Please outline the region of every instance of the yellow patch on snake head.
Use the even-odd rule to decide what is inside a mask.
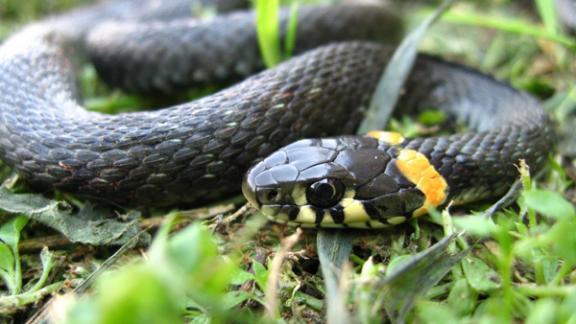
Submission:
[[[391,145],[398,145],[402,143],[405,139],[401,134],[396,132],[382,131],[371,131],[367,133],[367,136],[375,138],[381,141]]]
[[[410,181],[415,184],[418,189],[423,192],[426,198],[423,206],[413,212],[413,216],[420,216],[427,213],[427,209],[431,207],[436,207],[441,204],[446,200],[448,186],[446,181],[430,162],[426,156],[414,150],[408,149],[402,149],[397,156],[396,165],[405,177]]]

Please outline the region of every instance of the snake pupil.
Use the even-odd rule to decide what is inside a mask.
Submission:
[[[325,179],[320,181],[313,183],[309,186],[306,192],[306,196],[309,203],[317,207],[324,208],[332,207],[338,203],[342,198],[344,194],[344,185],[339,180],[333,179]]]

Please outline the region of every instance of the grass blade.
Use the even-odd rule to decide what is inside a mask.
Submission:
[[[271,67],[280,63],[282,58],[280,48],[279,17],[279,0],[255,0],[256,24],[259,46],[264,62],[267,67]]]
[[[339,323],[349,323],[350,316],[345,307],[346,296],[342,296],[342,292],[339,288],[341,270],[343,265],[347,260],[352,249],[352,245],[355,234],[344,231],[336,230],[332,231],[328,230],[320,230],[317,235],[317,248],[326,291],[325,295],[327,302],[327,322],[332,324]]]
[[[551,40],[567,47],[573,50],[576,50],[576,41],[564,35],[550,32],[544,28],[537,26],[530,22],[518,19],[503,17],[489,16],[480,14],[464,13],[448,13],[441,18],[445,22],[482,27],[494,29],[522,35]]]
[[[368,112],[358,131],[358,134],[364,134],[370,131],[384,128],[388,121],[392,113],[398,99],[402,86],[407,78],[416,58],[419,43],[425,34],[427,30],[456,0],[446,0],[440,7],[404,39],[393,55],[381,78],[373,95]]]
[[[559,29],[559,25],[557,19],[555,9],[554,2],[550,0],[536,0],[536,4],[541,18],[547,31],[551,34],[557,34]]]
[[[295,47],[297,34],[298,12],[299,5],[298,1],[292,1],[290,6],[289,21],[288,19],[286,34],[284,47],[286,52],[284,54],[286,58],[292,56]]]
[[[429,248],[413,256],[396,267],[383,281],[383,288],[385,292],[384,306],[393,323],[403,323],[408,312],[413,306],[418,297],[423,295],[426,291],[440,281],[450,270],[455,265],[467,254],[467,251],[460,252],[455,254],[450,254],[449,249],[450,244],[458,237],[456,234],[444,237],[441,241]]]

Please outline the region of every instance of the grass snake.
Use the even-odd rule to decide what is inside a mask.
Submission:
[[[301,7],[298,13],[297,56],[271,69],[254,74],[263,69],[254,24],[254,13],[237,10],[245,1],[146,1],[124,0],[98,4],[30,25],[10,37],[0,47],[0,158],[15,169],[27,182],[39,188],[55,188],[106,201],[135,206],[167,206],[208,201],[240,190],[243,174],[258,161],[245,177],[243,191],[250,201],[276,220],[314,226],[378,227],[400,222],[422,213],[428,204],[436,206],[453,200],[465,202],[502,194],[518,175],[516,166],[522,158],[534,170],[542,168],[554,137],[551,125],[539,102],[527,94],[466,67],[420,53],[398,105],[402,113],[411,113],[434,106],[447,113],[451,121],[465,124],[470,131],[453,135],[407,139],[388,133],[365,136],[345,136],[355,132],[393,48],[380,42],[399,32],[397,18],[378,7],[360,6]],[[105,82],[130,92],[171,94],[196,85],[244,80],[204,98],[159,110],[109,115],[84,110],[76,84],[74,59],[79,53],[89,58]],[[222,13],[212,19],[196,20],[189,18],[194,8],[212,6]],[[288,13],[282,13],[284,26]]]

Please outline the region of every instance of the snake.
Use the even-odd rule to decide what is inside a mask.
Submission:
[[[372,132],[364,136],[352,136],[363,118],[382,73],[395,48],[385,43],[401,34],[398,17],[380,7],[364,5],[304,6],[297,10],[297,38],[293,57],[274,67],[266,70],[259,51],[254,12],[242,8],[246,1],[122,0],[99,3],[31,24],[14,33],[0,45],[0,159],[15,170],[31,187],[47,191],[58,190],[109,203],[140,207],[186,206],[204,203],[242,191],[249,202],[275,221],[305,226],[377,228],[400,223],[452,201],[464,203],[501,195],[518,176],[517,166],[522,160],[533,170],[542,169],[555,140],[552,124],[536,98],[478,71],[425,54],[419,54],[402,92],[397,111],[413,114],[432,107],[446,113],[449,125],[466,125],[466,132],[410,139],[391,132]],[[110,87],[151,96],[175,95],[189,88],[209,84],[224,85],[224,89],[207,96],[161,109],[106,115],[83,108],[75,71],[86,58]],[[290,10],[280,12],[281,40],[285,39]],[[190,18],[201,9],[201,13],[219,12],[211,17]]]

